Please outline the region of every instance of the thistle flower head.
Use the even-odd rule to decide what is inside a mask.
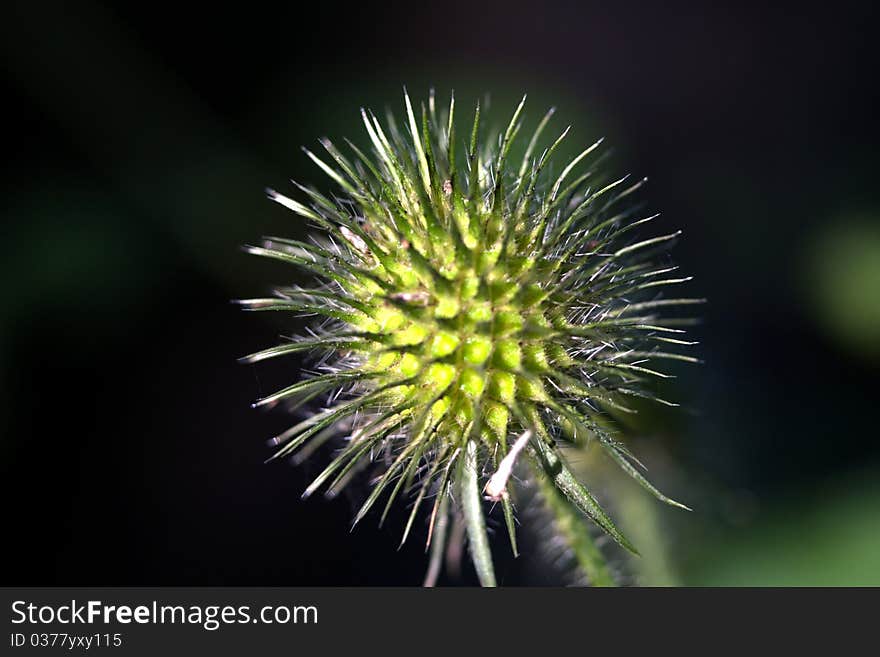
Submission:
[[[311,287],[278,287],[272,297],[241,301],[245,309],[283,311],[323,318],[308,335],[244,358],[247,363],[305,351],[323,351],[322,370],[256,402],[255,406],[323,400],[325,405],[274,439],[279,457],[304,452],[335,436],[344,436],[345,444],[305,492],[340,489],[355,471],[384,453],[386,466],[357,515],[356,523],[385,495],[383,517],[404,492],[415,496],[404,540],[423,501],[431,501],[429,541],[443,545],[447,515],[461,512],[478,574],[483,584],[495,584],[481,499],[499,501],[516,551],[510,476],[516,461],[526,463],[560,494],[562,501],[586,516],[628,550],[633,548],[586,488],[571,474],[559,450],[561,444],[598,442],[619,467],[663,501],[673,504],[645,479],[613,432],[613,415],[628,412],[627,398],[652,396],[643,381],[666,376],[651,363],[664,359],[694,360],[674,350],[685,344],[675,321],[658,317],[659,310],[701,301],[659,294],[665,288],[685,281],[669,266],[652,265],[654,255],[670,246],[677,234],[634,238],[653,217],[638,217],[629,197],[644,183],[604,179],[596,166],[599,140],[555,172],[550,161],[569,130],[545,144],[542,138],[553,112],[548,112],[528,141],[523,155],[513,162],[510,148],[518,134],[525,97],[498,138],[481,140],[479,104],[465,137],[456,132],[456,102],[438,112],[433,94],[417,114],[405,93],[405,127],[399,128],[391,117],[384,125],[369,111],[360,112],[372,148],[366,153],[350,142],[347,155],[328,140],[321,140],[325,155],[305,152],[336,186],[330,196],[300,185],[301,202],[269,190],[269,197],[314,224],[319,233],[309,242],[271,236],[247,251],[294,265],[314,279]]]

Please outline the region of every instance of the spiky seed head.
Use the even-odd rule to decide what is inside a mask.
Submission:
[[[277,456],[291,455],[342,433],[346,445],[307,489],[306,495],[323,486],[334,492],[377,454],[386,454],[388,465],[355,518],[356,523],[387,493],[383,518],[401,492],[414,489],[415,502],[403,535],[405,540],[421,502],[433,499],[428,541],[442,542],[446,514],[458,512],[448,501],[453,498],[465,517],[472,556],[483,584],[494,584],[481,501],[483,494],[502,503],[510,537],[516,552],[509,476],[519,455],[571,504],[629,550],[632,546],[566,465],[558,447],[597,441],[615,462],[662,501],[678,505],[655,489],[632,464],[630,455],[613,436],[610,421],[616,413],[628,412],[627,397],[653,397],[641,384],[651,377],[666,377],[649,360],[695,360],[672,350],[688,343],[680,339],[680,321],[659,318],[662,308],[699,303],[701,299],[661,295],[661,290],[688,280],[673,273],[675,267],[654,265],[652,258],[670,246],[679,233],[636,239],[632,236],[654,217],[637,218],[629,198],[645,181],[606,180],[594,165],[600,139],[551,176],[549,163],[568,130],[544,147],[541,138],[553,111],[540,122],[518,163],[510,161],[511,144],[518,133],[525,97],[498,138],[481,140],[479,104],[467,140],[457,135],[454,97],[445,112],[436,112],[433,93],[418,117],[405,93],[405,127],[402,131],[391,118],[385,127],[370,111],[360,111],[372,150],[367,154],[351,143],[348,157],[327,139],[320,141],[326,156],[305,152],[336,186],[332,196],[301,186],[302,203],[269,189],[268,197],[312,222],[320,233],[310,242],[271,237],[247,251],[295,265],[316,279],[312,287],[278,287],[272,297],[240,301],[246,310],[276,310],[324,317],[309,335],[243,358],[246,363],[314,349],[332,354],[324,369],[256,402],[257,407],[284,401],[300,404],[323,396],[330,402],[276,438]]]

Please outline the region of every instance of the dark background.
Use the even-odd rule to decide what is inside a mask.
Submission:
[[[286,419],[250,410],[249,401],[297,375],[295,371],[237,365],[234,358],[271,344],[291,324],[238,312],[228,300],[261,294],[290,271],[243,255],[237,246],[266,234],[303,234],[303,222],[263,198],[265,185],[289,191],[288,177],[326,185],[297,148],[322,135],[360,137],[359,106],[402,108],[401,85],[420,98],[434,84],[440,96],[493,92],[493,123],[504,122],[521,92],[531,93],[526,119],[534,122],[552,102],[580,144],[604,134],[615,147],[614,167],[652,178],[644,197],[664,213],[660,228],[684,228],[675,259],[697,278],[691,290],[710,299],[697,332],[705,365],[683,371],[674,391],[686,408],[658,420],[654,445],[660,482],[696,509],[694,515],[656,510],[664,541],[664,574],[645,583],[728,584],[880,584],[880,453],[875,409],[880,362],[880,205],[875,166],[879,143],[875,48],[877,28],[870,2],[763,7],[614,3],[323,3],[175,5],[82,2],[6,3],[2,22],[3,160],[2,309],[0,313],[0,416],[4,543],[3,584],[418,584],[425,568],[419,539],[398,552],[399,517],[380,530],[369,521],[350,534],[351,500],[298,499],[313,468],[262,463],[270,453],[264,442]],[[527,560],[500,559],[499,576],[504,583],[534,582]]]

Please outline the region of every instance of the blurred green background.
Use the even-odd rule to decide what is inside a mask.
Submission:
[[[2,274],[5,301],[0,318],[0,459],[9,555],[2,566],[5,584],[418,584],[426,564],[416,541],[397,553],[400,522],[349,532],[351,500],[298,499],[313,466],[262,465],[269,452],[264,442],[286,419],[249,410],[249,401],[295,376],[297,363],[251,369],[234,360],[298,328],[294,322],[239,313],[228,300],[261,293],[293,273],[242,254],[237,246],[266,234],[304,235],[306,225],[264,198],[263,187],[291,190],[288,178],[325,185],[298,148],[324,135],[362,140],[358,107],[400,110],[402,85],[419,97],[433,85],[443,99],[453,87],[462,106],[490,91],[492,123],[502,124],[523,92],[530,93],[525,122],[534,125],[549,105],[558,106],[557,128],[572,123],[571,148],[606,135],[612,170],[650,176],[648,207],[663,212],[658,229],[685,229],[674,258],[696,278],[689,291],[709,298],[696,333],[704,366],[681,369],[671,391],[683,409],[648,413],[631,429],[657,484],[696,509],[692,515],[666,509],[610,477],[604,485],[645,556],[637,564],[618,564],[634,583],[703,585],[880,585],[880,456],[875,401],[880,364],[880,201],[875,175],[879,135],[871,3],[746,9],[739,4],[682,6],[488,2],[212,6],[85,2],[9,3],[3,23],[4,144]],[[526,556],[514,562],[499,549],[499,579],[508,584],[559,582]],[[447,583],[474,581],[469,570]]]

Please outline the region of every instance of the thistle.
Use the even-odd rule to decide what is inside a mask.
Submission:
[[[323,352],[317,372],[255,402],[255,407],[285,403],[294,408],[319,398],[324,405],[273,439],[277,457],[313,454],[318,446],[335,437],[345,443],[305,492],[306,496],[323,487],[334,494],[359,470],[374,462],[385,464],[354,520],[355,524],[379,503],[382,519],[404,494],[415,498],[402,535],[405,542],[420,508],[430,508],[428,535],[433,580],[443,553],[449,518],[463,518],[472,559],[482,585],[495,585],[483,500],[499,503],[515,555],[514,468],[530,469],[555,509],[575,550],[581,544],[585,568],[596,581],[605,578],[583,516],[629,551],[636,550],[567,465],[560,447],[597,443],[622,470],[663,502],[686,508],[663,495],[642,475],[633,457],[615,435],[614,417],[631,411],[630,398],[658,399],[642,383],[653,377],[666,378],[651,362],[667,359],[694,361],[673,348],[693,344],[680,339],[682,321],[658,318],[661,309],[699,303],[700,299],[660,296],[660,290],[689,280],[673,275],[674,267],[652,265],[652,258],[669,247],[679,233],[634,240],[632,236],[657,215],[638,218],[629,198],[645,181],[603,180],[596,165],[597,140],[553,175],[550,161],[569,129],[544,147],[541,139],[554,111],[546,113],[515,162],[511,155],[526,98],[518,106],[505,130],[492,139],[481,140],[479,103],[466,139],[457,135],[454,96],[445,111],[438,111],[433,92],[418,116],[405,92],[405,127],[401,130],[390,115],[385,126],[369,111],[360,111],[371,146],[368,154],[349,141],[350,156],[325,139],[320,142],[327,155],[306,154],[337,186],[332,196],[298,184],[303,203],[268,189],[268,197],[313,223],[320,233],[309,242],[270,236],[246,251],[294,265],[316,281],[312,287],[278,287],[271,297],[240,301],[245,310],[289,312],[323,318],[308,334],[241,359],[248,363],[309,351]]]

